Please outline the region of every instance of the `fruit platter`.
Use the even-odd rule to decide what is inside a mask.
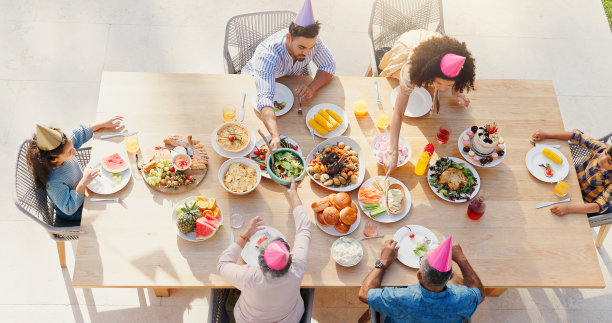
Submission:
[[[171,136],[163,140],[165,146],[159,146],[155,147],[153,154],[138,164],[138,168],[149,187],[160,192],[172,194],[177,194],[186,192],[194,189],[203,179],[207,173],[208,165],[208,156],[201,142],[196,140],[189,141],[191,137]]]
[[[268,153],[268,149],[262,138],[260,140],[256,142],[254,150],[250,153],[249,158],[258,164],[261,171],[261,175],[266,178],[271,178],[266,169],[266,157]],[[301,149],[295,140],[285,136],[280,136],[280,148],[289,148],[297,151],[301,156],[303,153]],[[270,140],[271,136],[267,136],[267,140]]]
[[[570,166],[569,162],[562,152],[555,148],[544,145],[538,145],[527,152],[525,159],[526,164],[529,171],[532,175],[543,182],[554,183],[563,180],[569,174]]]
[[[306,162],[307,166],[307,172],[313,181],[325,188],[335,191],[342,192],[347,192],[358,188],[364,180],[365,174],[365,159],[358,143],[352,139],[348,137],[341,136],[328,139],[317,145],[309,154]]]
[[[411,196],[409,191],[405,185],[400,181],[390,176],[386,182],[383,176],[377,176],[369,179],[363,183],[359,190],[358,199],[359,205],[366,215],[375,221],[383,223],[390,223],[398,221],[405,217],[408,213],[411,207]]]
[[[355,203],[347,193],[341,192],[329,195],[311,204],[315,217],[315,223],[322,231],[333,236],[342,236],[350,234],[358,227],[360,222],[359,209]]]
[[[85,169],[100,169],[100,176],[93,180],[87,187],[93,192],[99,194],[113,194],[124,188],[128,183],[131,177],[131,170],[126,156],[122,156],[118,153],[115,153],[108,156],[93,159]]]
[[[429,167],[427,178],[429,186],[436,195],[444,200],[455,203],[465,202],[476,196],[480,188],[480,178],[475,168],[465,162],[461,159],[453,157],[444,157],[439,159]]]
[[[405,225],[396,232],[392,239],[398,242],[397,246],[399,247],[397,259],[406,266],[413,268],[420,268],[420,258],[424,255],[438,246],[439,241],[436,235],[424,226],[410,224],[412,225]]]
[[[330,138],[342,135],[348,128],[348,121],[344,110],[336,105],[329,103],[322,103],[312,107],[308,112],[306,118],[306,124],[309,130],[318,136],[324,138]]]
[[[284,235],[278,230],[272,227],[268,226],[264,226],[264,229],[258,231],[254,234],[250,238],[242,250],[241,256],[247,265],[257,267],[259,268],[259,263],[258,258],[261,248],[266,245],[266,242],[280,237],[286,240]]]
[[[475,125],[461,133],[458,139],[458,148],[463,158],[471,164],[480,167],[493,167],[503,162],[506,156],[507,148],[505,141],[501,136],[496,123],[482,125],[480,127]]]
[[[384,166],[384,162],[389,156],[391,152],[390,151],[391,146],[390,141],[390,133],[382,133],[375,137],[371,144],[370,148],[374,158],[377,163]],[[400,167],[404,165],[408,162],[410,158],[412,153],[412,149],[410,143],[403,137],[399,136],[398,141],[398,158],[397,167]]]
[[[207,199],[205,196],[193,196],[185,199],[178,203],[174,208],[172,214],[172,223],[178,236],[188,241],[199,242],[207,240],[214,236],[220,228],[222,224],[222,216],[214,198]]]

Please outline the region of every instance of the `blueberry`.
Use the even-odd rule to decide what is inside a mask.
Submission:
[[[464,148],[463,146],[463,151],[467,153],[471,150],[470,149],[469,146],[465,146]]]
[[[487,159],[486,158],[482,158],[481,160],[480,158],[480,162],[483,166],[484,165],[487,163]]]
[[[502,150],[501,150],[496,153],[498,153],[498,157],[499,155],[500,157],[504,155],[504,151]]]
[[[474,133],[476,133],[478,129],[478,127],[476,126],[472,126],[470,130]]]

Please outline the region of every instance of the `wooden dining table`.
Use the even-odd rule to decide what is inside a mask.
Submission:
[[[461,107],[449,93],[441,93],[441,112],[417,118],[404,117],[400,133],[412,146],[411,160],[391,174],[405,184],[411,194],[411,207],[407,216],[394,223],[378,223],[378,233],[385,238],[360,241],[365,252],[362,261],[354,267],[341,267],[330,257],[330,247],[337,237],[326,234],[315,225],[311,203],[331,193],[306,176],[297,190],[311,219],[312,236],[307,267],[302,283],[305,287],[338,287],[359,286],[380,255],[382,244],[404,225],[416,224],[429,228],[439,237],[452,235],[454,241],[459,242],[466,256],[491,296],[499,295],[509,288],[601,288],[605,286],[586,215],[570,214],[560,217],[552,215],[549,208],[535,209],[539,203],[560,200],[553,193],[553,184],[543,182],[530,175],[524,158],[532,146],[528,139],[537,128],[561,132],[564,128],[552,81],[478,79],[475,91],[469,93],[470,108]],[[172,74],[103,72],[96,120],[102,121],[116,115],[124,116],[125,131],[139,131],[140,157],[147,156],[170,135],[193,135],[194,140],[201,140],[209,156],[208,173],[202,182],[190,192],[179,194],[160,193],[149,187],[136,169],[135,155],[129,155],[133,177],[126,187],[111,196],[120,198],[119,203],[85,201],[72,286],[83,288],[153,288],[157,296],[168,296],[171,289],[231,287],[216,270],[220,253],[229,246],[232,232],[238,237],[251,217],[262,216],[266,224],[280,230],[292,245],[295,229],[285,187],[265,178],[252,193],[238,196],[225,191],[219,181],[219,167],[226,159],[214,151],[211,142],[212,131],[222,122],[222,108],[227,105],[235,106],[240,117],[242,93],[246,93],[244,122],[255,130],[265,128],[253,106],[256,91],[252,77],[247,75]],[[315,146],[305,120],[310,108],[320,103],[332,103],[345,110],[349,126],[344,135],[358,142],[365,158],[365,179],[385,173],[371,155],[370,145],[374,137],[389,129],[378,129],[374,123],[382,111],[392,116],[391,91],[398,85],[396,80],[384,78],[336,76],[310,99],[302,101],[303,114],[297,114],[297,98],[289,112],[277,118],[280,133],[297,141],[306,156]],[[476,167],[481,179],[481,190],[487,193],[486,212],[480,220],[474,221],[466,216],[467,203],[450,203],[433,194],[425,176],[416,176],[413,169],[426,143],[433,143],[435,150],[432,161],[445,156],[461,157],[456,140],[467,127],[495,122],[506,143],[506,156],[501,164],[490,168]],[[175,205],[186,197],[199,195],[216,199],[222,214],[223,225],[212,239],[201,242],[188,242],[177,235],[171,217]],[[386,271],[383,286],[411,285],[417,282],[416,270],[397,262]],[[101,131],[92,139],[92,160],[116,152],[126,153],[122,137],[100,140]],[[574,167],[566,178],[572,202],[582,201]],[[311,81],[310,77],[296,76],[277,79],[291,89]],[[357,118],[351,109],[358,99],[369,103],[368,115]],[[436,137],[440,124],[451,130],[448,144],[438,144]],[[245,217],[245,226],[235,230],[230,227],[229,218],[235,212]],[[362,212],[360,226],[348,236],[361,239],[368,218]],[[560,151],[572,162],[567,142],[548,141],[561,146]],[[376,104],[375,80],[378,84],[382,105]],[[357,200],[357,189],[349,193],[353,199]]]

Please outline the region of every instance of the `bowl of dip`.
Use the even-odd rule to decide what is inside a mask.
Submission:
[[[363,256],[363,248],[361,244],[356,240],[350,237],[345,236],[338,239],[332,244],[331,251],[332,258],[340,265],[346,267],[351,267],[356,265],[362,260]]]
[[[192,161],[190,157],[186,154],[178,154],[173,157],[173,165],[176,169],[180,171],[184,171],[188,169],[191,165]]]

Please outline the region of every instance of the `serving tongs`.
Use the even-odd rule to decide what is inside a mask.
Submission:
[[[272,150],[270,144],[270,143],[265,135],[261,130],[262,129],[258,129],[258,132],[264,141],[268,149],[269,154],[272,154]],[[274,156],[272,156],[272,158],[270,160],[270,168],[273,169],[274,169]]]

